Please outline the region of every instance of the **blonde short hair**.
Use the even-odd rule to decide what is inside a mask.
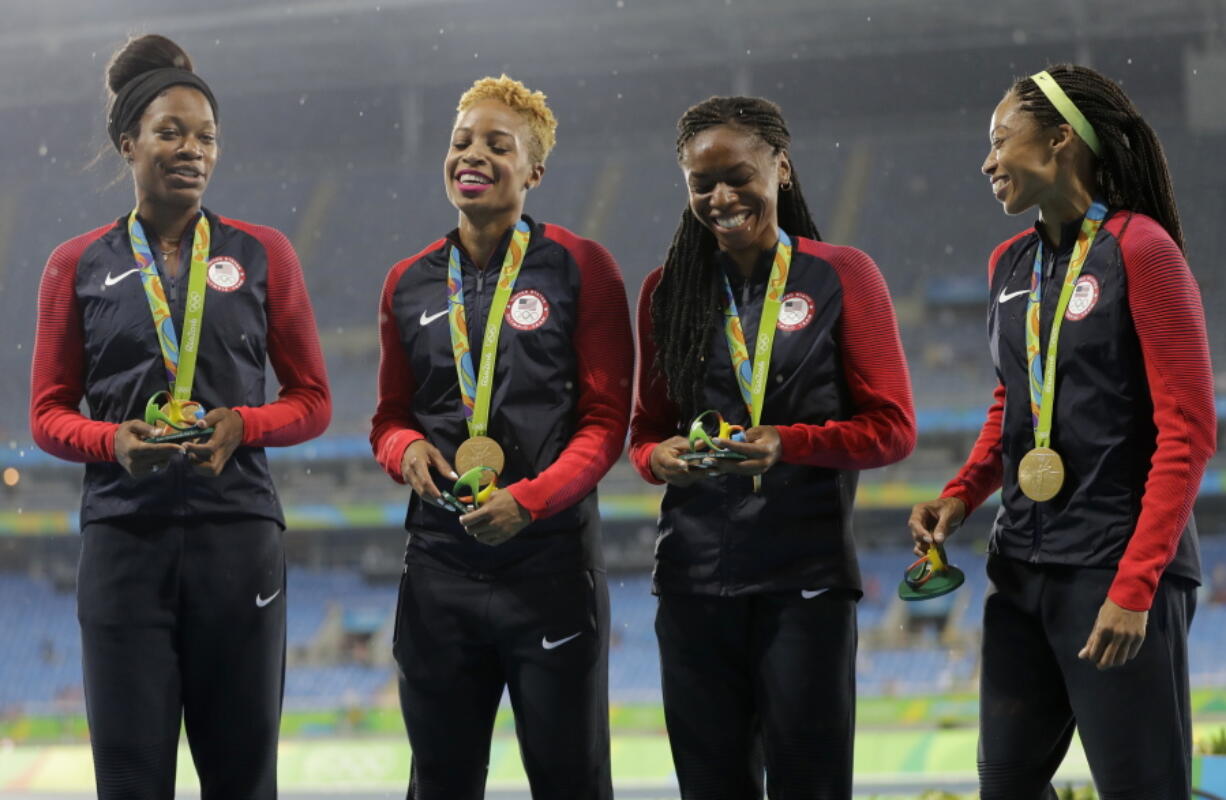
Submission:
[[[540,91],[529,90],[523,83],[503,74],[499,78],[485,77],[478,80],[461,96],[456,111],[462,113],[481,101],[496,100],[516,111],[527,123],[531,136],[529,154],[535,163],[543,164],[556,143],[557,120],[546,102],[546,96]]]

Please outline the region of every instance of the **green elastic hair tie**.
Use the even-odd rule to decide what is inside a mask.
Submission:
[[[1101,156],[1101,146],[1096,133],[1087,119],[1050,74],[1044,70],[1031,76],[1031,78],[1068,123],[1085,142],[1096,156]]]

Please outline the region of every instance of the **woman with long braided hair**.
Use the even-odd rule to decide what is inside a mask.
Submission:
[[[1089,68],[1062,64],[1016,82],[994,111],[984,172],[1007,215],[1039,207],[1037,224],[999,245],[990,256],[988,332],[999,383],[979,439],[962,469],[938,499],[915,506],[909,522],[918,553],[944,540],[999,487],[1002,501],[991,531],[987,569],[994,588],[985,605],[981,681],[980,778],[982,798],[1055,798],[1050,782],[1077,728],[1101,798],[1187,798],[1190,791],[1190,713],[1186,640],[1200,574],[1197,534],[1191,510],[1216,434],[1212,378],[1200,294],[1182,252],[1182,232],[1163,149],[1153,131],[1117,84]]]
[[[668,483],[660,517],[653,590],[659,597],[656,627],[660,648],[666,721],[683,798],[762,798],[764,769],[769,797],[850,798],[855,697],[856,603],[862,592],[850,526],[857,471],[899,461],[914,447],[915,431],[909,380],[886,285],[873,261],[859,250],[821,243],[792,164],[789,132],[777,105],[756,97],[714,97],[689,109],[680,119],[677,151],[689,199],[664,266],[648,275],[640,294],[638,380],[631,429],[631,461],[649,483]],[[705,410],[745,429],[742,437],[720,430],[704,458],[684,434]]]

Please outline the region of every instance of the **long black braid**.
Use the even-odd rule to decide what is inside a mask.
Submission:
[[[669,249],[660,281],[652,296],[651,315],[659,368],[666,379],[670,398],[676,403],[684,419],[690,419],[701,411],[706,357],[716,311],[722,307],[722,292],[714,256],[718,247],[714,235],[698,221],[687,204]],[[680,160],[685,145],[702,131],[724,124],[739,127],[763,140],[777,154],[788,152],[791,139],[779,107],[767,99],[748,97],[713,97],[688,109],[678,121],[677,153]],[[789,188],[781,187],[777,202],[778,225],[791,236],[820,240],[793,167]]]
[[[1047,70],[1093,127],[1102,146],[1095,167],[1096,179],[1109,207],[1127,209],[1143,213],[1157,220],[1182,250],[1184,245],[1182,229],[1165,154],[1156,134],[1121,88],[1113,81],[1091,68],[1063,63]],[[1019,99],[1022,109],[1031,113],[1042,126],[1062,125],[1065,121],[1032,78],[1024,77],[1016,80],[1011,90]]]

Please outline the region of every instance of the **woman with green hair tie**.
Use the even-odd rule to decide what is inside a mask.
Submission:
[[[1187,798],[1190,791],[1190,716],[1186,638],[1201,572],[1192,509],[1206,462],[1215,449],[1214,395],[1201,297],[1184,257],[1182,232],[1164,154],[1156,135],[1117,84],[1089,68],[1064,64],[1017,81],[992,113],[989,151],[982,168],[1007,215],[1039,208],[1037,224],[999,245],[989,257],[989,343],[999,381],[985,424],[968,460],[937,500],[915,505],[909,523],[918,554],[942,542],[999,487],[1002,500],[990,533],[987,569],[992,585],[984,609],[979,766],[982,799],[1055,797],[1050,781],[1078,729],[1101,798]]]

